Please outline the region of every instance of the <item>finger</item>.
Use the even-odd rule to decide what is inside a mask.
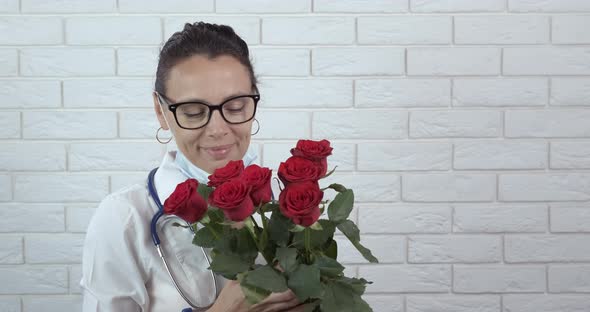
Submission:
[[[297,306],[300,304],[299,299],[295,298],[288,301],[281,302],[277,303],[268,303],[263,306],[260,306],[261,310],[261,311],[268,312],[288,311],[292,308]]]
[[[302,304],[284,311],[282,312],[304,312],[306,307],[306,306]]]
[[[273,293],[266,298],[266,299],[262,301],[265,303],[274,303],[283,302],[291,300],[296,297],[294,293],[290,290],[280,293]]]

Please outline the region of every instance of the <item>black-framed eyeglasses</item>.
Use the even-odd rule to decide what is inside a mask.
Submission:
[[[241,95],[230,98],[218,105],[212,105],[197,101],[190,101],[173,103],[166,97],[160,93],[156,92],[161,104],[163,103],[167,104],[168,109],[172,112],[179,127],[191,130],[202,128],[208,124],[214,111],[218,110],[225,121],[230,124],[239,124],[247,122],[253,119],[255,115],[258,102],[260,98],[259,94],[247,95]]]

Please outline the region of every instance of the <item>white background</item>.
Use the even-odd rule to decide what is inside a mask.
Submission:
[[[150,107],[158,46],[185,22],[204,21],[230,24],[251,45],[255,69],[261,80],[260,133],[254,137],[265,165],[275,168],[298,138],[331,139],[335,147],[331,163],[339,168],[333,180],[354,188],[358,202],[354,217],[361,229],[363,242],[375,252],[382,264],[369,266],[346,243],[340,247],[341,261],[350,264],[348,271],[373,281],[365,297],[378,312],[501,312],[590,311],[590,13],[590,0],[247,0],[59,0],[0,0],[0,311],[76,311],[80,309],[79,278],[84,231],[96,205],[108,193],[145,178],[147,171],[158,164],[164,148],[153,139],[158,126]]]

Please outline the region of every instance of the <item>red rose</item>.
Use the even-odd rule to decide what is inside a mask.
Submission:
[[[216,187],[227,181],[240,176],[244,169],[244,165],[242,159],[237,161],[229,161],[224,167],[216,169],[213,174],[209,176],[208,186],[212,187]]]
[[[272,193],[271,185],[270,184],[272,173],[270,169],[253,164],[245,168],[240,178],[251,188],[250,195],[253,202],[254,206],[267,203],[271,201]]]
[[[322,170],[322,177],[327,173],[327,156],[331,156],[333,148],[330,146],[330,142],[327,140],[316,141],[310,140],[299,140],[297,143],[295,148],[291,149],[291,155],[296,156],[303,157],[320,163]]]
[[[177,185],[174,191],[164,202],[164,213],[176,215],[191,224],[200,220],[207,211],[208,206],[205,200],[197,191],[198,181],[194,179],[187,179],[187,180]]]
[[[235,179],[224,183],[215,188],[209,197],[209,203],[214,206],[222,210],[227,218],[233,221],[242,221],[251,215],[254,211],[254,205],[249,195],[250,189],[246,184],[246,183],[239,179]]]
[[[306,227],[312,225],[319,219],[320,213],[319,205],[323,197],[323,192],[321,191],[317,182],[309,182],[294,183],[288,184],[280,194],[279,199],[279,204],[281,212],[295,223]]]
[[[292,156],[285,161],[280,163],[278,171],[278,176],[285,185],[290,183],[299,182],[312,181],[316,181],[324,175],[323,169],[319,163],[302,157]]]

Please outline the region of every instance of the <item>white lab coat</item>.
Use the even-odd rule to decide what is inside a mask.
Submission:
[[[144,311],[142,312],[179,311],[188,306],[174,287],[152,242],[150,228],[151,219],[158,209],[149,194],[146,182],[123,189],[110,195],[102,201],[90,223],[84,246],[81,284],[84,293],[83,312],[107,311],[112,312],[123,311],[127,312]],[[165,156],[155,176],[154,180],[158,195],[162,203],[168,198],[175,188],[177,184],[187,179],[174,162],[176,151],[169,151]],[[203,258],[201,271],[192,273],[196,277],[208,282],[200,284],[200,294],[205,297],[215,296],[211,276],[207,269],[209,263]],[[217,277],[218,289],[222,287],[225,281],[222,277]]]

